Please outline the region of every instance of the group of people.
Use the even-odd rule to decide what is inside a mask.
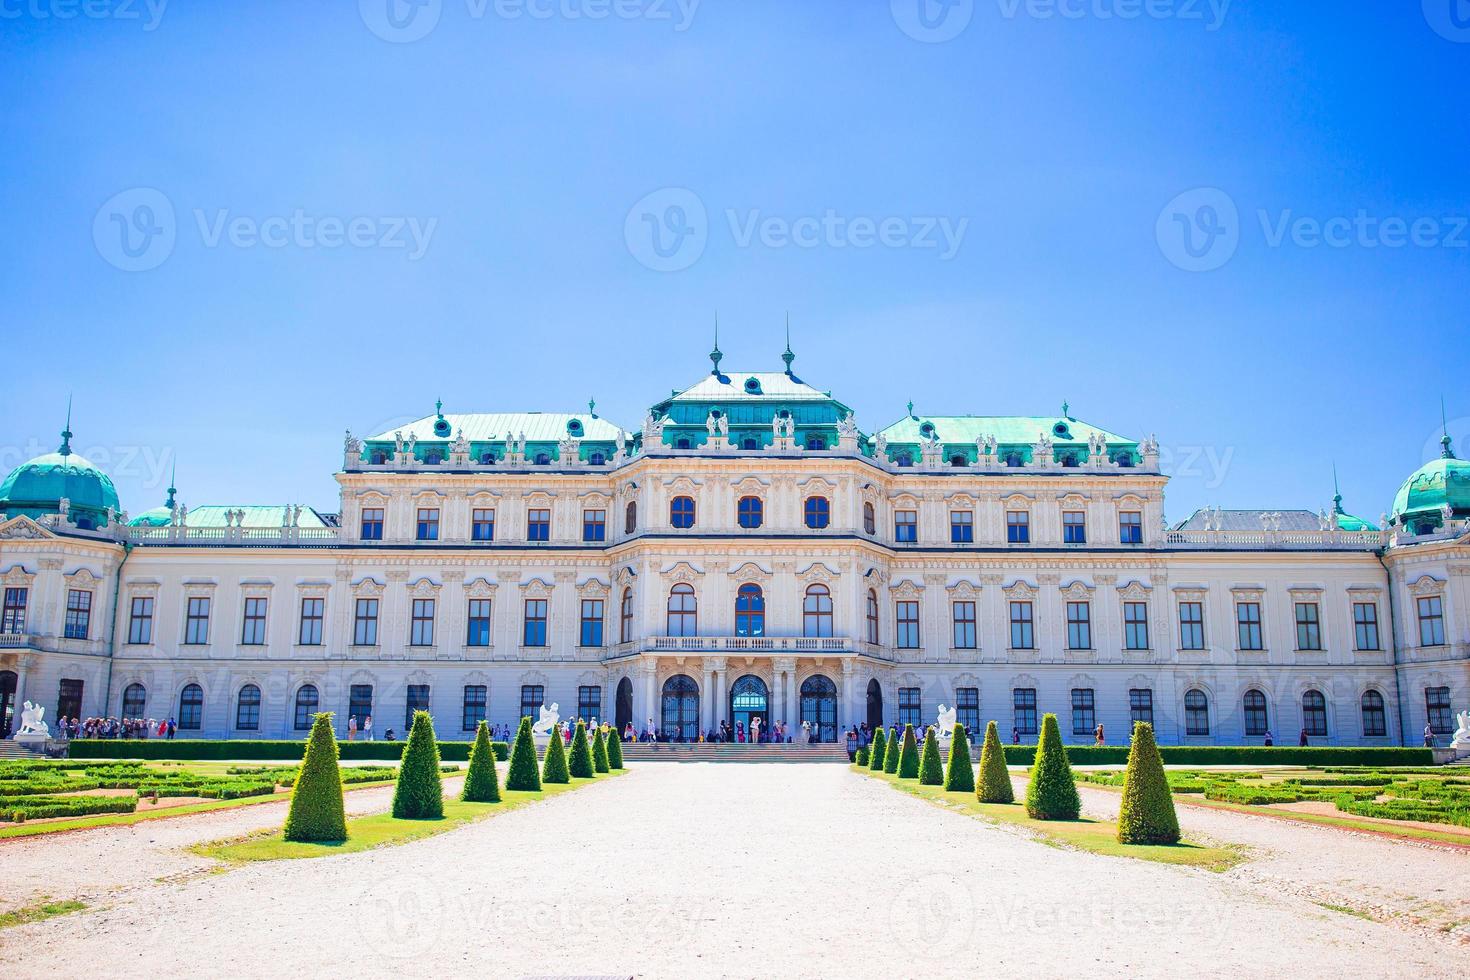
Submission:
[[[56,738],[123,739],[174,738],[177,728],[175,720],[171,718],[157,720],[140,718],[90,717],[84,720],[75,716],[69,718],[62,716],[52,725],[52,736]]]
[[[623,742],[779,744],[793,744],[797,739],[797,731],[781,720],[766,724],[759,716],[754,716],[748,727],[742,720],[733,724],[725,720],[706,731],[697,731],[692,738],[681,729],[669,731],[656,724],[651,717],[642,731],[637,731],[631,722],[626,724],[621,735]],[[821,741],[820,726],[803,720],[800,729],[800,741],[808,743]]]

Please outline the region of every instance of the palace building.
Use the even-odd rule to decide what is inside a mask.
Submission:
[[[337,512],[233,503],[185,508],[170,487],[166,504],[128,519],[110,478],[71,450],[68,430],[58,451],[23,464],[0,485],[0,709],[8,732],[29,699],[56,716],[175,718],[182,738],[302,738],[318,710],[402,731],[415,708],[431,710],[442,738],[470,738],[479,719],[511,724],[540,706],[688,738],[726,722],[817,723],[828,741],[856,723],[931,723],[943,703],[971,730],[994,718],[1007,738],[1034,739],[1042,713],[1056,712],[1068,739],[1087,742],[1100,721],[1113,742],[1125,741],[1133,719],[1149,720],[1167,744],[1293,744],[1303,729],[1314,744],[1420,744],[1426,724],[1446,743],[1454,712],[1470,704],[1470,469],[1445,437],[1442,454],[1405,480],[1382,527],[1333,507],[1319,511],[1204,511],[1168,526],[1158,446],[1071,417],[907,416],[869,434],[845,404],[796,376],[788,346],[784,372],[722,372],[718,347],[708,376],[653,405],[635,433],[594,413],[431,414],[396,431],[345,437]]]

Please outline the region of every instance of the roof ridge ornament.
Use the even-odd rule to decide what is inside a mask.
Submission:
[[[72,451],[70,445],[70,441],[73,435],[71,427],[72,397],[69,393],[65,425],[61,434],[62,438],[62,442],[57,453],[63,457],[71,455]]]
[[[1443,433],[1441,441],[1442,448],[1441,457],[1447,459],[1452,459],[1456,458],[1452,445],[1452,441],[1447,429],[1447,415],[1445,407],[1445,400],[1442,394],[1441,399],[1442,421],[1442,431]]]
[[[786,318],[785,330],[786,338],[786,346],[782,358],[785,364],[785,372],[788,376],[792,375],[792,367],[795,357],[790,345],[790,322],[789,311],[786,311]]]

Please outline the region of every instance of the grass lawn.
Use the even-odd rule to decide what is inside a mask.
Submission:
[[[335,843],[306,843],[285,841],[281,830],[197,846],[191,849],[196,853],[228,862],[243,862],[309,858],[362,851],[378,847],[397,845],[437,835],[480,820],[593,784],[596,780],[576,779],[566,784],[545,784],[540,792],[502,790],[502,801],[498,803],[464,803],[455,798],[445,798],[443,818],[435,820],[399,820],[386,813],[353,818],[347,821],[349,840]],[[598,775],[597,779],[626,774],[626,769]]]
[[[973,793],[944,791],[941,786],[924,786],[911,779],[900,779],[895,775],[873,772],[863,767],[853,767],[857,771],[874,778],[880,778],[900,790],[938,805],[989,821],[1024,828],[1041,838],[1043,842],[1109,856],[1123,857],[1224,872],[1245,859],[1239,849],[1198,845],[1186,841],[1176,845],[1127,845],[1116,841],[1116,823],[1084,818],[1074,821],[1039,821],[1029,817],[1022,803],[1008,804],[981,804]]]
[[[44,902],[0,914],[0,929],[32,923],[81,910],[87,908],[83,902],[72,900],[54,902]]]

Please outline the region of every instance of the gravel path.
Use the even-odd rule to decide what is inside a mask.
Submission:
[[[1470,952],[1448,941],[1328,911],[1292,893],[1236,874],[1220,875],[1060,850],[939,808],[835,765],[644,764],[622,777],[411,845],[332,858],[255,865],[125,897],[102,909],[0,932],[0,952],[24,956],[26,974],[72,971],[105,962],[111,972],[178,970],[193,949],[195,968],[227,963],[237,975],[299,977],[304,971],[367,977],[474,971],[492,977],[542,975],[943,977],[995,973],[1042,976],[1125,973],[1146,976],[1239,973],[1318,976],[1463,975],[1470,967]],[[1353,842],[1351,859],[1379,871],[1399,855],[1399,844],[1372,855]],[[7,870],[47,857],[38,849],[19,861],[7,853]],[[1326,851],[1343,845],[1334,837],[1309,843]],[[1435,853],[1434,860],[1461,861],[1463,856]]]

